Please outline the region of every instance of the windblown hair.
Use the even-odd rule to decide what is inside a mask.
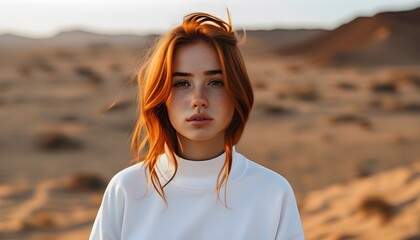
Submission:
[[[211,44],[217,52],[225,84],[225,89],[234,106],[234,113],[231,121],[225,131],[224,142],[224,147],[226,158],[217,180],[217,188],[218,196],[223,184],[225,188],[225,194],[228,179],[232,165],[232,147],[239,142],[253,104],[253,92],[241,53],[237,46],[238,40],[232,28],[229,16],[229,23],[206,13],[199,12],[187,15],[182,24],[172,30],[158,41],[148,55],[138,74],[138,81],[139,93],[138,97],[139,107],[139,116],[132,137],[131,148],[135,162],[144,161],[145,170],[148,178],[148,187],[151,182],[159,195],[166,201],[164,187],[173,179],[177,172],[178,166],[175,154],[180,152],[180,146],[176,131],[170,123],[165,103],[169,96],[172,88],[172,64],[174,51],[180,46],[198,41],[205,41]],[[169,155],[169,159],[175,167],[174,175],[164,184],[160,183],[157,167],[158,157],[166,151]]]

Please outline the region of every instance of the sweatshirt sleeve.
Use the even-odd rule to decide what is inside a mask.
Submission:
[[[104,196],[93,226],[90,236],[89,240],[117,240],[121,239],[121,233],[123,217],[124,213],[125,203],[126,196],[125,191],[118,179],[114,177],[110,182],[106,190],[105,191]]]
[[[295,197],[292,189],[289,184],[289,190],[284,193],[280,209],[280,218],[276,236],[276,240],[304,240],[304,234],[300,217]]]

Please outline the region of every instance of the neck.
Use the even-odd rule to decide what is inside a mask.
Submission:
[[[184,138],[180,136],[181,146],[177,154],[181,157],[185,159],[199,161],[208,160],[214,158],[218,156],[224,152],[224,139],[215,139],[211,141],[191,141]]]

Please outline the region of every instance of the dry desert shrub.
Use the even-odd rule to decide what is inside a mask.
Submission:
[[[31,65],[41,71],[45,73],[53,73],[56,71],[55,67],[51,64],[47,57],[43,56],[34,56],[30,64]]]
[[[78,173],[69,177],[67,184],[67,189],[78,192],[101,192],[105,189],[106,185],[106,182],[99,176],[95,174],[91,173]]]
[[[399,101],[395,99],[384,99],[376,98],[371,100],[367,103],[368,107],[381,110],[393,111],[394,110],[400,105],[400,101]]]
[[[385,110],[396,112],[405,113],[420,113],[420,103],[406,103],[399,101],[396,101],[392,102],[387,102],[386,104],[382,104],[382,109]]]
[[[51,215],[52,214],[44,213],[39,213],[35,215],[35,216],[24,219],[20,224],[20,229],[21,231],[34,230],[41,230],[50,229],[56,226],[56,223],[54,219]]]
[[[357,235],[345,234],[343,235],[342,235],[336,238],[338,240],[351,240],[358,239],[358,236]]]
[[[370,99],[367,103],[367,106],[371,108],[382,108],[382,104],[383,104],[381,99],[375,98],[374,99]]]
[[[283,100],[287,98],[287,96],[288,98],[287,93],[283,92],[278,92],[276,95],[276,96],[279,100]]]
[[[271,116],[275,116],[288,115],[293,113],[293,110],[286,108],[282,106],[268,105],[269,104],[260,106],[260,108],[262,108],[265,113]]]
[[[36,145],[38,149],[49,151],[66,150],[77,150],[82,148],[83,144],[79,141],[70,137],[63,133],[56,131],[48,131],[38,135],[36,139]]]
[[[413,235],[412,235],[405,238],[402,240],[419,240],[420,238],[420,233],[417,234]]]
[[[382,110],[387,111],[397,112],[406,113],[420,113],[420,103],[412,102],[404,102],[400,100],[396,99],[372,99],[367,105],[373,108]]]
[[[75,67],[74,71],[79,75],[83,77],[91,77],[96,75],[96,74],[91,68],[84,66],[79,66]]]
[[[330,217],[323,221],[323,224],[330,224],[338,221],[339,219],[340,221],[340,217],[338,216],[334,216]]]
[[[24,77],[30,77],[32,75],[32,71],[33,71],[32,67],[26,64],[21,66],[20,65],[17,69],[17,72],[21,74]]]
[[[367,118],[360,116],[352,114],[340,114],[342,115],[331,116],[329,119],[330,123],[335,124],[333,125],[350,124],[355,124],[365,129],[370,129],[372,128],[372,124]]]
[[[301,84],[303,85],[298,85],[291,88],[290,91],[290,95],[292,98],[304,101],[314,101],[319,99],[319,95],[317,90],[314,85],[310,84]]]
[[[102,83],[103,82],[103,78],[96,72],[89,67],[85,66],[78,66],[74,68],[75,73],[82,77],[86,79],[91,83],[95,85],[98,85]]]
[[[75,122],[79,120],[78,116],[73,115],[69,114],[70,115],[66,115],[59,117],[59,120],[63,122]]]
[[[400,111],[414,113],[420,113],[420,103],[406,103],[402,105],[401,105],[399,109],[397,110]]]
[[[17,68],[17,72],[21,74],[24,77],[31,77],[33,72],[38,69],[39,70],[45,73],[50,74],[54,73],[56,72],[56,68],[50,63],[46,61],[42,61],[40,60],[33,63],[27,64],[22,65]]]
[[[52,73],[56,72],[56,70],[54,66],[50,63],[46,61],[41,61],[36,64],[36,67],[40,70],[46,73]]]
[[[375,93],[381,93],[394,94],[398,92],[398,87],[396,83],[389,81],[387,82],[372,82],[369,87],[372,92]]]
[[[71,61],[75,60],[76,56],[72,51],[67,50],[63,49],[60,49],[58,50],[54,53],[57,58],[61,60],[70,61]]]
[[[254,84],[254,88],[257,90],[263,90],[267,89],[267,84],[265,82],[261,81],[256,81]]]
[[[358,206],[358,210],[365,214],[367,216],[373,216],[371,215],[377,216],[380,218],[383,224],[389,222],[392,218],[394,214],[394,207],[388,202],[383,198],[379,196],[369,196],[362,200]]]
[[[343,90],[348,91],[354,91],[358,89],[358,86],[355,84],[348,82],[341,82],[337,84],[336,87]]]
[[[410,139],[405,136],[401,135],[395,135],[394,137],[393,135],[392,142],[399,145],[403,145],[409,143],[410,141]]]
[[[123,71],[123,67],[119,64],[118,63],[114,63],[109,66],[109,67],[112,72],[121,72]]]
[[[356,168],[356,176],[362,178],[367,177],[371,175],[375,172],[375,168],[377,167],[377,163],[378,161],[374,159],[368,159],[359,163]]]

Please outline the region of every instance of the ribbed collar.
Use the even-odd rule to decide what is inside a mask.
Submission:
[[[222,153],[222,154],[212,159],[200,161],[189,160],[176,156],[176,159],[178,163],[178,169],[176,175],[170,184],[181,187],[194,188],[215,188],[217,183],[217,177],[224,164],[226,153]],[[236,151],[235,146],[232,150],[232,167],[229,179],[229,181],[234,181],[242,175],[246,168],[246,161]],[[159,159],[158,164],[158,169],[162,177],[167,181],[173,174],[174,170],[174,166],[168,159],[168,154],[162,154]]]

